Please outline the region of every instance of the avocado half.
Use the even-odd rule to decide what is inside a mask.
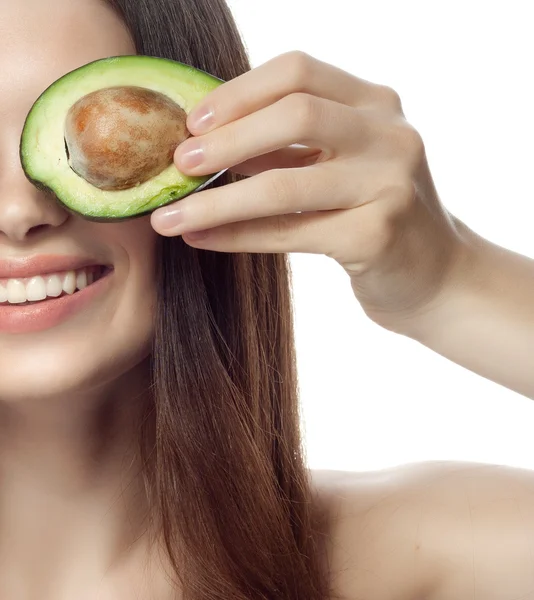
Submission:
[[[185,118],[201,99],[225,81],[189,65],[166,59],[141,55],[128,55],[98,60],[85,65],[63,76],[46,89],[32,106],[25,121],[20,144],[20,159],[27,178],[38,188],[51,191],[66,208],[91,220],[112,221],[142,216],[164,205],[184,197],[206,182],[212,175],[193,177],[181,173],[173,163],[174,149],[189,133],[179,136],[179,131],[185,132]],[[135,160],[131,160],[131,139],[138,139]],[[130,171],[115,179],[113,168],[121,163],[120,169]],[[120,127],[115,131],[114,126],[121,118]],[[94,110],[96,100],[102,110]],[[142,139],[143,132],[150,140]]]

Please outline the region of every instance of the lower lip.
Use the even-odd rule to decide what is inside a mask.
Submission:
[[[38,303],[27,305],[6,304],[0,305],[0,333],[18,334],[23,333],[31,333],[45,330],[58,325],[76,313],[80,311],[89,303],[108,288],[113,271],[112,269],[94,283],[71,295],[65,295],[58,298],[49,299]]]

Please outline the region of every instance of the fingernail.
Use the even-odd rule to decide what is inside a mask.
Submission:
[[[174,207],[169,209],[162,209],[153,213],[152,216],[152,223],[158,230],[169,230],[179,225],[184,222],[183,211],[179,208]]]
[[[188,144],[189,150],[183,154],[179,152],[179,156],[178,161],[182,167],[189,169],[199,166],[203,162],[204,158],[204,152],[203,148],[199,146],[197,142],[193,142]]]
[[[188,127],[194,129],[196,134],[205,133],[209,131],[213,127],[214,123],[214,111],[209,107],[203,107],[205,108],[195,109],[190,114],[188,118]]]

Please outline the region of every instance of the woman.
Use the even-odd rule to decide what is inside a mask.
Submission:
[[[533,262],[484,241],[446,211],[434,188],[420,137],[404,119],[397,94],[387,87],[373,84],[294,51],[252,70],[224,0],[27,0],[0,4],[2,42],[0,92],[0,285],[42,276],[47,286],[74,276],[95,278],[93,290],[73,313],[53,322],[49,307],[62,299],[49,298],[31,307],[9,299],[0,306],[0,525],[0,598],[14,600],[233,599],[379,600],[533,597],[534,478],[528,471],[462,463],[424,464],[366,474],[306,471],[300,435],[286,251],[326,253],[347,270],[354,293],[371,319],[382,326],[415,339],[472,370],[533,398],[534,382],[529,365],[513,356],[532,347]],[[229,81],[208,96],[187,120],[194,137],[179,147],[174,158],[179,169],[194,175],[231,166],[231,171],[209,189],[138,220],[109,224],[92,223],[69,214],[25,179],[17,155],[24,118],[38,95],[62,74],[100,57],[136,53],[163,56],[186,62]],[[194,168],[184,154],[200,142],[204,147],[204,162]],[[215,113],[202,127],[195,120],[209,106]],[[209,229],[208,237],[183,233]]]

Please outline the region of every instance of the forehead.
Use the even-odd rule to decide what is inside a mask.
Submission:
[[[134,54],[135,50],[125,26],[112,9],[102,0],[0,0],[0,38],[2,42],[2,51],[0,55],[0,113],[8,111],[13,119],[13,109],[27,111],[40,93],[54,81],[66,73],[88,62],[113,55]]]

